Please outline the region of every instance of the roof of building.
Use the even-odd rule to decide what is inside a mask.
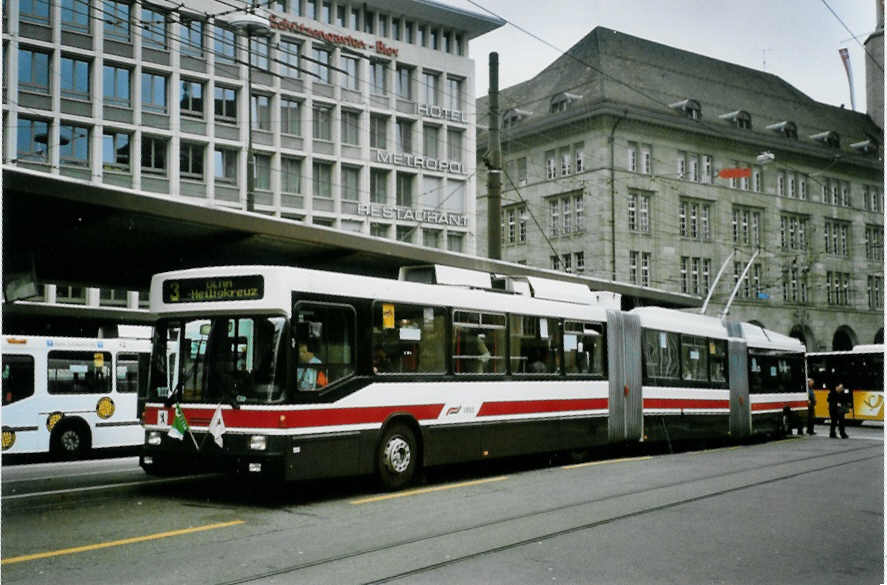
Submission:
[[[640,38],[602,27],[597,27],[532,79],[500,91],[500,112],[515,108],[532,112],[531,118],[554,117],[565,113],[549,113],[550,99],[564,92],[582,96],[579,101],[582,109],[592,110],[595,105],[610,103],[668,118],[683,119],[687,117],[675,108],[677,103],[689,99],[698,101],[702,111],[701,123],[709,129],[733,128],[728,120],[717,118],[722,114],[744,110],[751,115],[753,133],[776,134],[766,126],[785,121],[793,121],[797,124],[799,142],[814,143],[810,135],[832,130],[841,136],[842,147],[869,138],[880,140],[881,132],[866,114],[817,102],[778,76]],[[477,100],[477,111],[487,111],[487,97]]]

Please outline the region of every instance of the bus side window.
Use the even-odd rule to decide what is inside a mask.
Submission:
[[[3,405],[10,404],[33,395],[34,391],[35,372],[34,357],[27,355],[5,354],[2,357],[2,381]]]
[[[299,391],[318,391],[330,384],[352,375],[355,370],[355,311],[351,306],[302,302],[298,302],[293,313],[293,347],[295,351],[296,375],[296,386]]]
[[[112,362],[111,352],[77,351],[50,351],[48,357],[48,393],[53,394],[63,394],[110,393],[112,388],[111,372]]]

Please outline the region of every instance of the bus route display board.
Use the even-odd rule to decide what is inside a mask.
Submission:
[[[221,301],[255,300],[264,298],[264,278],[260,275],[246,275],[243,276],[195,278],[170,280],[163,282],[163,302],[170,303],[212,302]]]

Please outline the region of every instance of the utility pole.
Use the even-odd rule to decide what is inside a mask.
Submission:
[[[501,259],[501,213],[502,171],[499,106],[498,101],[499,82],[498,77],[498,52],[491,52],[489,56],[489,130],[488,151],[485,161],[488,168],[488,179],[487,183],[488,195],[488,256],[492,259]]]

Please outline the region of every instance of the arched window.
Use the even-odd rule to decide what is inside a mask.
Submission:
[[[829,130],[815,134],[810,136],[811,139],[833,148],[840,148],[840,137],[837,132]]]
[[[781,134],[790,139],[797,140],[797,127],[795,123],[791,121],[783,121],[777,123],[771,124],[766,127],[767,129]]]
[[[684,113],[689,118],[695,120],[700,120],[702,117],[702,110],[700,104],[696,99],[688,98],[678,102],[672,103],[669,107]]]
[[[751,115],[747,111],[741,110],[737,110],[732,112],[722,114],[718,117],[732,123],[736,128],[745,129],[752,129]]]

